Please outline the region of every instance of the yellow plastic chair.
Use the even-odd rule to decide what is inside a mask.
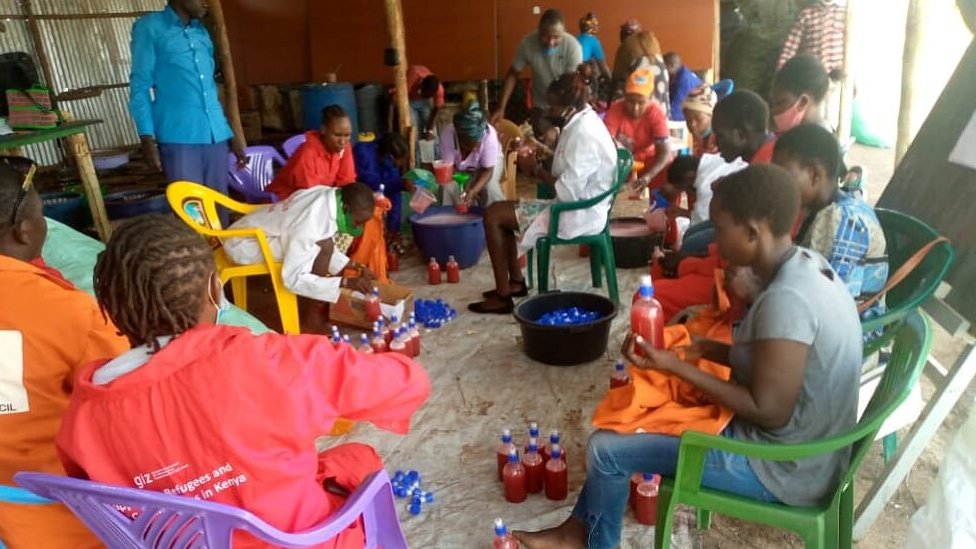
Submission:
[[[300,324],[296,295],[284,287],[281,275],[281,264],[275,261],[263,231],[255,228],[227,230],[222,228],[217,212],[218,204],[236,213],[247,214],[263,206],[242,203],[197,183],[180,181],[169,184],[166,191],[168,202],[175,213],[189,226],[202,235],[206,236],[214,250],[214,257],[220,279],[231,284],[234,304],[238,307],[247,310],[247,276],[270,275],[282,323],[282,331],[287,334],[300,334]],[[263,258],[263,262],[247,265],[236,265],[227,256],[223,248],[222,238],[246,237],[257,239]]]

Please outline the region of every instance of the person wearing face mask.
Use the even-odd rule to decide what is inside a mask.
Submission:
[[[514,59],[505,79],[500,101],[495,111],[491,114],[490,121],[495,124],[504,117],[510,99],[522,71],[527,67],[532,68],[532,107],[548,108],[547,93],[548,86],[561,75],[574,72],[582,62],[582,49],[578,41],[565,30],[565,21],[561,12],[551,9],[544,12],[539,22],[537,30],[525,36],[519,45]]]
[[[95,291],[99,304],[135,348],[113,360],[92,362],[83,368],[56,442],[65,468],[71,476],[112,484],[180,495],[240,507],[286,532],[301,532],[321,523],[340,507],[366,477],[384,467],[374,448],[358,443],[341,444],[318,452],[315,438],[329,431],[338,416],[367,422],[398,435],[408,433],[412,414],[427,400],[431,387],[427,373],[416,362],[395,353],[365,355],[348,346],[334,347],[325,336],[253,335],[248,329],[217,324],[223,292],[209,244],[173,216],[149,215],[132,219],[116,229],[95,267]],[[364,546],[364,533],[360,522],[319,547],[346,549]],[[239,531],[233,538],[234,548],[265,548],[269,545]]]
[[[574,202],[594,197],[610,190],[614,184],[617,160],[617,151],[612,138],[597,114],[586,102],[587,91],[586,84],[578,73],[562,75],[549,86],[548,104],[556,125],[562,128],[553,158],[551,172],[541,168],[534,154],[520,157],[520,171],[554,188],[557,201]],[[527,286],[517,258],[534,247],[538,239],[548,233],[550,200],[529,200],[496,202],[486,210],[484,221],[487,245],[495,281],[495,288],[483,293],[484,301],[469,304],[468,309],[476,313],[511,314],[514,308],[513,297],[527,296]],[[559,235],[564,240],[599,233],[605,226],[611,203],[610,198],[585,210],[566,212],[560,216]]]
[[[781,135],[803,123],[811,123],[823,125],[826,129],[831,129],[822,116],[822,104],[828,92],[830,83],[828,75],[822,62],[811,54],[802,54],[788,60],[774,77],[770,95],[769,107],[776,135]]]
[[[654,76],[649,66],[642,66],[629,76],[624,98],[613,103],[607,112],[604,121],[609,132],[620,146],[631,151],[635,161],[643,163],[645,167],[638,175],[635,187],[640,189],[645,187],[664,170],[671,156],[668,140],[670,136],[666,115],[661,107],[650,98],[654,84]]]
[[[128,341],[117,334],[117,327],[103,317],[94,299],[70,283],[57,271],[47,266],[40,257],[47,235],[47,224],[42,211],[42,199],[33,186],[34,162],[21,156],[0,158],[0,485],[16,486],[12,476],[19,471],[38,471],[53,474],[65,474],[55,447],[55,438],[74,388],[76,375],[89,361],[115,357],[129,349]],[[48,548],[53,549],[91,549],[103,546],[96,537],[62,504],[26,505],[0,502],[0,539],[10,549]]]
[[[485,208],[496,202],[506,200],[500,186],[500,181],[504,171],[504,156],[497,132],[487,121],[479,103],[472,100],[454,116],[452,124],[445,127],[440,135],[440,159],[454,163],[456,171],[470,173],[471,177],[462,194],[458,195],[458,187],[455,182],[444,186],[444,204],[458,203],[466,207],[476,205]]]

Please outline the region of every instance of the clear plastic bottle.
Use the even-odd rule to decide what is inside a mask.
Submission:
[[[533,439],[540,440],[540,430],[537,422],[530,422],[529,428],[528,439],[525,445],[524,450],[527,454],[529,446],[529,442]]]
[[[637,521],[641,524],[649,526],[655,526],[656,520],[660,476],[649,473],[643,473],[643,482],[637,486],[635,501],[635,512]]]
[[[519,460],[518,454],[516,448],[511,448],[508,457],[508,461],[503,470],[503,479],[505,499],[509,502],[514,503],[520,503],[525,501],[527,497],[527,478],[525,469]]]
[[[409,321],[408,336],[408,347],[412,357],[416,358],[420,355],[421,349],[421,333],[414,318]]]
[[[545,494],[548,499],[557,501],[566,499],[568,495],[568,471],[566,463],[562,458],[561,447],[557,444],[552,447],[550,460],[546,463],[545,470]]]
[[[630,488],[628,500],[628,504],[631,509],[637,511],[635,506],[636,500],[637,488],[643,481],[643,472],[636,472],[631,475],[630,482]]]
[[[389,351],[401,354],[410,357],[409,352],[407,348],[407,344],[404,330],[402,327],[397,331],[396,335],[391,342],[389,346]]]
[[[401,326],[399,320],[399,319],[396,315],[392,315],[388,324],[389,330],[385,335],[388,344],[390,344],[397,334]]]
[[[495,536],[492,549],[519,549],[520,545],[517,539],[512,534],[507,531],[507,528],[504,522],[501,518],[497,518],[494,522]]]
[[[374,326],[373,335],[370,344],[375,354],[376,353],[384,353],[389,350],[388,346],[379,328]]]
[[[501,438],[501,442],[498,447],[496,459],[497,461],[497,472],[499,481],[503,481],[503,470],[508,461],[510,450],[515,449],[517,453],[517,449],[512,440],[512,435],[510,429],[504,429]]]
[[[446,265],[446,270],[447,282],[450,284],[456,284],[460,282],[460,270],[459,265],[456,260],[454,256],[450,256]]]
[[[441,269],[435,258],[431,256],[427,269],[428,277],[428,281],[429,285],[437,285],[441,284]]]
[[[369,336],[365,334],[360,334],[360,340],[358,350],[366,354],[373,354],[374,351],[371,345]]]
[[[366,298],[364,305],[364,311],[367,321],[374,322],[378,320],[382,315],[380,293],[379,289],[374,287],[371,295]]]
[[[342,343],[346,345],[352,346],[352,341],[350,335],[346,334],[342,336]]]
[[[631,331],[640,336],[651,346],[660,349],[664,347],[664,321],[663,310],[660,304],[654,297],[654,288],[650,275],[642,275],[640,287],[633,301],[631,312]],[[638,347],[637,351],[638,355],[643,355]]]
[[[522,464],[526,471],[528,493],[533,494],[541,493],[543,491],[545,471],[545,465],[539,451],[538,440],[534,438],[529,441],[528,449],[522,460]]]
[[[630,384],[630,379],[623,361],[618,360],[615,365],[614,369],[611,373],[610,378],[610,389],[626,386]]]
[[[561,448],[562,458],[564,462],[568,463],[566,448],[561,443],[561,437],[559,431],[555,429],[550,432],[549,443],[543,450],[542,454],[545,462],[548,462],[551,458],[551,453],[553,448],[558,445]]]

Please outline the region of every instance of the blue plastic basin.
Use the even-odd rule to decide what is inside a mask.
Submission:
[[[422,214],[412,214],[410,218],[414,239],[425,258],[434,257],[443,268],[446,264],[449,256],[454,256],[462,270],[477,264],[486,246],[483,220],[483,209],[471,208],[470,213],[465,220],[453,223],[435,224],[423,223],[423,220],[442,215],[459,215],[453,206],[432,206]]]
[[[43,215],[55,219],[73,228],[81,230],[91,225],[91,219],[88,213],[87,202],[82,194],[74,192],[51,192],[41,194],[43,206]]]
[[[104,201],[107,214],[110,219],[123,219],[151,213],[167,213],[171,212],[164,190],[147,189],[145,190],[136,190],[122,191],[109,194],[104,197]]]

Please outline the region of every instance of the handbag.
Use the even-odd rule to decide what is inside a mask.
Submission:
[[[30,130],[53,129],[64,120],[60,112],[53,108],[50,90],[46,87],[36,84],[26,88],[6,89],[6,97],[9,110],[8,123],[13,130]]]

